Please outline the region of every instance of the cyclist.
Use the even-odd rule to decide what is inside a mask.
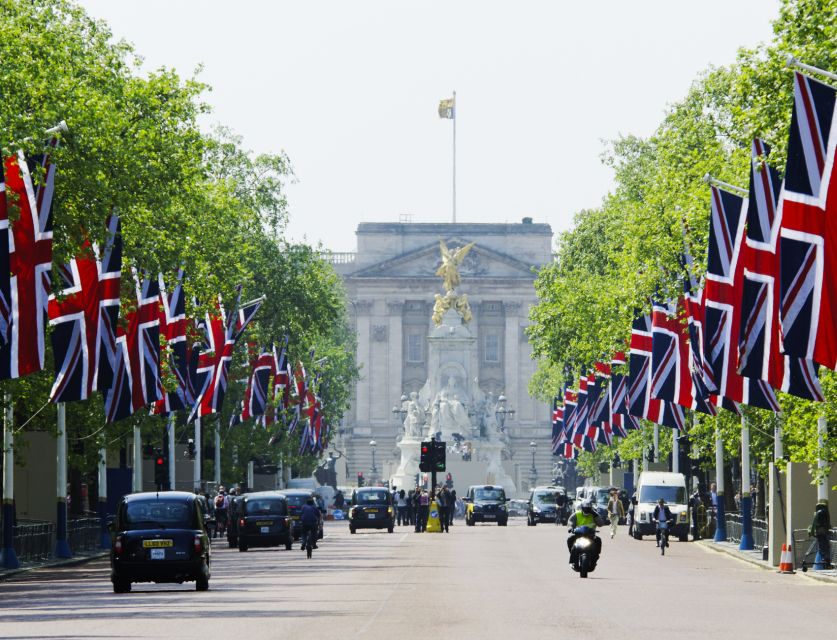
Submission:
[[[673,515],[663,498],[659,498],[657,506],[656,506],[652,515],[652,521],[657,523],[656,532],[657,547],[661,545],[662,530],[659,523],[666,522],[670,526],[674,524],[675,520]],[[667,543],[668,535],[668,530],[666,530],[665,538]]]
[[[309,497],[302,509],[300,516],[300,520],[302,527],[302,533],[301,540],[302,544],[301,549],[306,550],[309,540],[311,544],[311,548],[317,549],[316,539],[317,538],[320,513],[319,509],[315,506],[314,499]]]

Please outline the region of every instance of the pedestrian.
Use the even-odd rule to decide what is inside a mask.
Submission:
[[[689,501],[689,505],[691,513],[693,540],[701,540],[700,511],[702,504],[702,499],[699,488],[696,488]]]
[[[430,498],[427,490],[422,490],[419,499],[419,510],[416,527],[421,532],[425,532],[426,530],[429,513]]]
[[[624,507],[618,496],[618,492],[616,488],[612,488],[610,491],[610,497],[607,506],[607,510],[610,521],[611,533],[610,537],[613,539],[616,533],[619,522],[625,516]]]
[[[635,532],[635,514],[637,502],[637,494],[638,493],[634,492],[630,500],[630,504],[628,512],[628,522],[629,526],[628,533],[629,536],[633,536]]]
[[[342,511],[345,503],[345,499],[342,491],[337,490],[334,500],[334,504],[335,508]]]
[[[407,525],[407,504],[405,492],[402,488],[398,493],[396,502],[397,514],[397,522],[398,526]]]
[[[448,509],[448,526],[452,526],[456,512],[457,504],[457,498],[455,489],[450,489],[450,503]]]
[[[437,496],[437,503],[439,511],[440,527],[442,531],[449,532],[448,517],[449,519],[449,510],[451,506],[450,501],[450,494],[448,489],[445,487],[440,489]]]
[[[833,568],[831,564],[830,535],[831,525],[829,512],[826,501],[820,501],[816,506],[813,520],[809,530],[809,534],[817,539],[819,560],[818,565],[823,565],[824,569],[829,569]]]

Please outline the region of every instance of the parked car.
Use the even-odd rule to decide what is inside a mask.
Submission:
[[[382,529],[386,528],[389,533],[393,533],[395,525],[395,518],[391,494],[386,488],[378,487],[356,488],[352,494],[348,515],[350,533],[355,534],[357,529],[368,528]]]
[[[528,510],[528,502],[524,500],[513,499],[508,502],[508,517],[526,517]]]
[[[115,593],[131,592],[133,582],[177,583],[195,581],[197,591],[208,590],[211,573],[211,548],[200,500],[193,493],[172,491],[137,493],[124,496],[118,504],[115,517],[111,524],[112,542],[110,557],[113,589]]]
[[[291,550],[293,541],[292,536],[292,527],[288,511],[287,499],[283,494],[275,491],[265,491],[246,494],[239,506],[237,539],[239,551],[244,552],[253,547],[279,546],[283,544],[287,550]]]

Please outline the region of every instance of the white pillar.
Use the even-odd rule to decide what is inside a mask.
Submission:
[[[175,438],[176,418],[174,412],[168,416],[167,427],[168,449],[168,473],[171,490],[176,490],[176,445]]]
[[[659,438],[660,434],[659,429],[659,425],[655,423],[653,427],[653,443],[654,451],[653,462],[657,463],[660,459],[660,455],[659,451],[660,443]]]
[[[254,463],[252,460],[248,462],[247,469],[247,485],[248,491],[253,491],[254,479]]]
[[[220,422],[220,415],[215,429],[214,436],[215,441],[214,458],[214,480],[216,487],[220,485],[221,481],[221,445]]]
[[[100,502],[107,502],[107,451],[104,447],[99,450],[98,471],[98,494]]]
[[[671,468],[672,472],[676,473],[680,473],[679,466],[679,433],[677,429],[672,429],[672,461]]]
[[[633,485],[635,489],[638,481],[639,471],[639,460],[635,458],[632,462]]]
[[[782,436],[782,414],[780,413],[774,417],[775,421],[774,428],[774,462],[784,458]]]
[[[134,447],[133,464],[132,487],[132,492],[141,492],[143,483],[142,472],[143,459],[142,452],[142,444],[140,428],[136,425],[133,429],[133,443]]]
[[[741,415],[741,497],[750,497],[750,435],[749,426],[744,415]]]
[[[197,417],[194,422],[194,441],[195,457],[193,467],[193,488],[198,490],[201,489],[201,460],[202,456],[201,447],[201,421],[200,417]]]
[[[59,502],[66,503],[67,489],[67,447],[66,424],[66,407],[64,403],[57,403],[57,424],[56,459],[57,466],[56,487],[56,495]]]
[[[822,475],[817,486],[817,497],[818,501],[827,501],[829,492],[828,479],[823,470],[829,464],[823,457],[822,452],[824,448],[824,441],[827,435],[828,426],[826,417],[819,417],[817,422],[818,432],[818,445],[820,453],[818,457],[818,467]]]

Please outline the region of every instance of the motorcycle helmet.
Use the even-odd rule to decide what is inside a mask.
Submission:
[[[580,506],[582,512],[589,515],[593,512],[592,500],[586,499],[581,502]]]

